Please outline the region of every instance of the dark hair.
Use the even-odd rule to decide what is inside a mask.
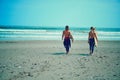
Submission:
[[[69,30],[69,26],[67,24],[65,27],[65,30]]]
[[[89,28],[92,30],[93,28],[94,27]]]

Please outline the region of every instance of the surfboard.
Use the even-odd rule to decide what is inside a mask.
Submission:
[[[95,42],[95,43],[96,48],[98,44],[96,38],[94,38]]]

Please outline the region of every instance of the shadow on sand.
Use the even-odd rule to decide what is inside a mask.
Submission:
[[[57,52],[59,53],[53,53],[53,55],[64,55],[66,53],[62,52]]]
[[[81,53],[83,54],[71,54],[69,55],[74,55],[85,56],[90,56],[92,55],[85,53]],[[57,53],[53,53],[53,55],[63,55],[67,54],[63,52],[59,52]]]
[[[92,56],[89,54],[79,54],[77,55],[84,56]]]

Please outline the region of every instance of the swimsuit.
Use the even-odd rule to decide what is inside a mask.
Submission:
[[[94,49],[95,42],[94,38],[90,38],[89,41],[89,43],[90,47],[89,47],[91,52],[93,53]]]

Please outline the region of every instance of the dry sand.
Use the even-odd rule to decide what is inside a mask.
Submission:
[[[72,45],[70,52],[67,56],[65,53],[65,51],[62,41],[51,41],[45,40],[47,41],[0,41],[0,80],[120,80],[120,41],[100,41],[97,48],[95,48],[95,51],[93,55],[91,57],[89,54],[89,50],[87,41],[75,41]]]

